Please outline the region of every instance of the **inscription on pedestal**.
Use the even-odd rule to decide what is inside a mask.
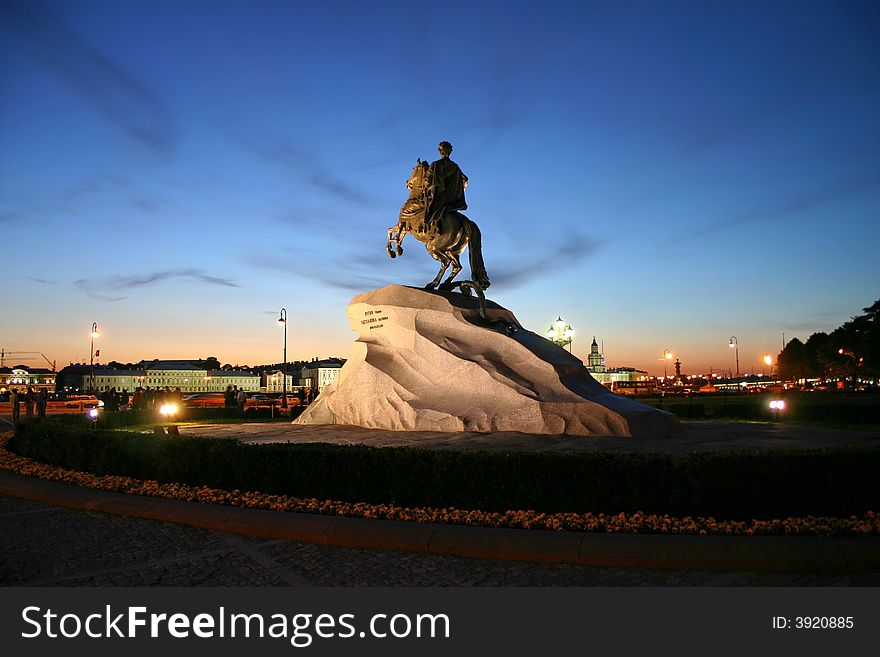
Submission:
[[[388,320],[388,316],[383,309],[372,309],[364,312],[364,319],[360,320],[363,326],[368,326],[370,330],[382,328],[385,324],[383,322]]]

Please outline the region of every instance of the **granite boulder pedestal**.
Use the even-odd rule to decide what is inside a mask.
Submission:
[[[358,335],[352,353],[337,377],[294,423],[299,424],[339,424],[394,431],[485,432],[512,431],[530,434],[658,438],[677,434],[681,426],[675,416],[610,392],[591,376],[580,360],[545,338],[523,328],[510,311],[488,300],[482,314],[478,298],[455,292],[443,292],[393,285],[355,296],[347,308],[351,327]]]

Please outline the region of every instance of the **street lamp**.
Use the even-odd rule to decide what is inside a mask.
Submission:
[[[571,346],[574,333],[574,329],[560,317],[550,325],[546,333],[547,339],[564,348],[567,344],[571,354]]]
[[[766,353],[762,355],[762,376],[765,372],[765,367],[772,366],[772,356]],[[772,375],[772,368],[771,373]]]
[[[667,349],[664,349],[663,355],[664,365],[664,375],[663,386],[666,387],[667,377],[667,365],[669,361],[673,358],[673,354]]]
[[[90,368],[89,393],[94,392],[94,339],[100,336],[98,329],[97,323],[93,322],[90,334],[91,338],[90,357]]]
[[[281,408],[286,409],[288,406],[286,392],[286,374],[287,356],[286,352],[287,344],[287,316],[286,309],[282,307],[280,317],[278,321],[279,325],[283,325],[284,330],[283,349],[283,357],[284,361],[282,373],[283,383],[283,390]]]
[[[736,373],[737,378],[740,374],[738,354],[738,342],[736,336],[731,336],[729,344],[729,347],[735,349]]]

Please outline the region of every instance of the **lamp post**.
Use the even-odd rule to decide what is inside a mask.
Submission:
[[[89,390],[90,393],[94,391],[94,341],[99,335],[97,323],[93,322],[90,333],[91,337],[90,358],[90,367]]]
[[[546,338],[563,348],[567,345],[571,354],[571,346],[574,333],[574,329],[560,317],[550,325],[546,333]]]
[[[664,349],[663,355],[664,365],[664,376],[663,385],[665,388],[667,381],[667,366],[668,362],[672,359],[673,355],[668,349]]]
[[[736,371],[737,378],[740,374],[738,354],[738,342],[736,336],[731,336],[729,343],[729,347],[734,349],[735,353]]]
[[[286,374],[287,356],[286,352],[287,344],[287,316],[286,309],[282,308],[278,323],[283,326],[284,330],[283,347],[283,357],[284,361],[282,373],[282,384],[283,390],[282,397],[281,408],[286,409],[288,406],[286,392]]]
[[[762,375],[766,374],[765,373],[765,368],[772,365],[772,356],[766,353],[762,355]],[[771,373],[772,375],[772,368]]]

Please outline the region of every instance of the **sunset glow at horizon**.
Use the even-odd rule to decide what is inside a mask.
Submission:
[[[354,338],[345,310],[354,295],[391,284],[422,287],[438,270],[422,244],[407,236],[402,257],[389,259],[384,244],[407,194],[404,184],[417,158],[435,160],[439,140],[453,143],[452,157],[468,176],[466,215],[479,224],[491,285],[486,296],[514,313],[524,327],[542,336],[558,316],[573,328],[572,353],[586,363],[593,335],[604,347],[606,367],[629,366],[661,376],[675,354],[685,374],[732,371],[763,373],[788,340],[835,329],[878,299],[877,249],[880,244],[880,4],[869,2],[758,2],[708,8],[704,3],[444,3],[442,10],[401,2],[217,2],[15,0],[0,4],[0,215],[6,264],[0,316],[0,343],[7,366],[89,361],[91,339],[103,362],[216,357],[223,363],[257,365],[282,361],[278,313],[286,307],[288,361],[349,356]]]

